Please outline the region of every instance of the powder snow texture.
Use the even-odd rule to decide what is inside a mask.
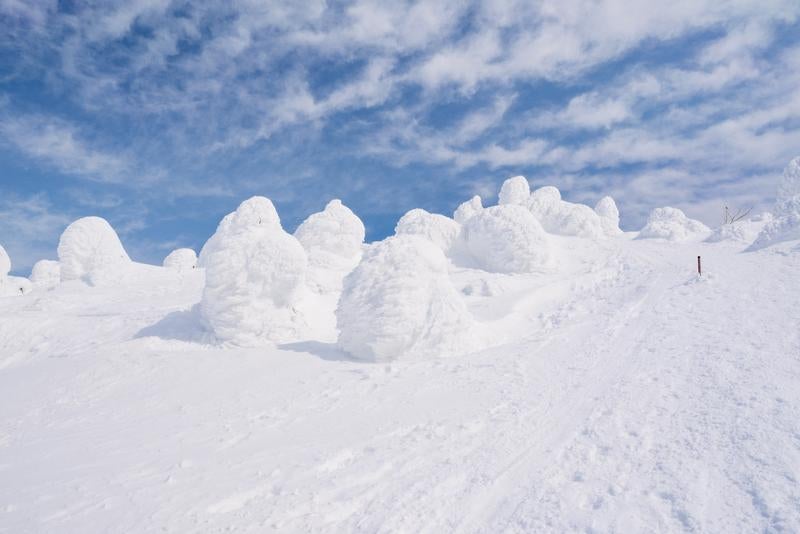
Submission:
[[[357,265],[361,256],[365,234],[365,227],[360,219],[337,198],[329,202],[323,211],[310,215],[297,229],[294,234],[307,253],[310,267],[308,277],[309,286],[321,293],[341,291],[342,278]]]
[[[10,258],[2,245],[0,245],[0,282],[7,276],[10,271],[11,267],[11,263]]]
[[[783,178],[778,188],[775,207],[775,218],[767,223],[749,249],[754,250],[762,248],[778,242],[800,239],[800,157],[792,160],[784,170]]]
[[[498,205],[513,204],[522,205],[526,204],[531,194],[529,184],[527,180],[524,176],[515,176],[504,181],[499,192],[498,201]]]
[[[343,292],[336,312],[337,324],[340,331],[338,343],[343,350],[360,360],[380,362],[408,357],[417,358],[452,355],[464,352],[475,346],[474,324],[463,302],[449,280],[446,259],[442,251],[428,240],[412,235],[400,235],[390,237],[368,247],[359,265],[345,279]]]
[[[490,272],[513,273],[523,273],[536,271],[547,266],[551,259],[550,245],[546,233],[537,219],[525,207],[510,204],[487,208],[467,221],[463,228],[462,236],[467,250],[481,268]]]
[[[299,300],[303,288],[307,266],[307,255],[298,240],[283,230],[270,201],[262,197],[254,197],[242,203],[237,211],[225,217],[204,247],[206,282],[200,306],[201,314],[219,340],[243,346],[257,346],[275,342],[293,341],[305,325],[305,320],[295,307]]]
[[[688,218],[681,209],[669,207],[655,208],[649,215],[646,225],[640,232],[637,239],[652,238],[662,238],[670,241],[681,242],[706,237],[711,231],[708,227],[699,221]]]
[[[458,206],[453,215],[454,220],[459,224],[463,224],[470,218],[483,210],[481,196],[475,195],[470,200],[463,203]]]
[[[237,210],[225,216],[219,224],[215,233],[206,243],[200,252],[197,265],[204,268],[207,254],[206,249],[209,245],[215,246],[214,241],[224,241],[227,235],[235,232],[239,229],[254,225],[281,229],[280,218],[272,202],[267,197],[255,196],[241,203]]]
[[[594,210],[600,218],[601,225],[607,235],[616,235],[622,233],[622,232],[619,226],[620,218],[618,207],[612,197],[608,196],[605,196],[596,203]]]
[[[33,266],[30,279],[34,286],[48,289],[54,287],[60,283],[61,277],[61,268],[59,262],[51,260],[40,260]]]
[[[526,206],[547,232],[555,234],[592,238],[600,238],[606,234],[601,218],[596,212],[587,206],[563,201],[559,190],[552,186],[545,186],[534,191],[526,202]]]
[[[760,223],[749,221],[737,221],[737,222],[726,224],[714,229],[705,242],[712,242],[731,241],[745,243],[750,243],[758,236],[761,225]]]
[[[186,272],[197,268],[198,259],[195,251],[189,248],[180,248],[175,250],[174,250],[164,258],[163,263],[164,267],[180,272]]]
[[[440,214],[432,214],[422,209],[412,209],[399,220],[395,228],[395,235],[417,235],[430,241],[446,254],[451,251],[460,233],[461,225],[452,219]]]
[[[105,219],[93,216],[79,219],[68,226],[62,234],[58,246],[58,255],[61,268],[61,281],[82,280],[91,285],[99,285],[117,282],[125,278],[125,273],[132,263],[115,231]]]

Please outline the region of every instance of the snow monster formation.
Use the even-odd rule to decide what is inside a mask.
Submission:
[[[610,236],[621,234],[622,232],[619,226],[620,220],[620,216],[618,208],[613,198],[609,196],[605,196],[596,203],[594,210],[600,218],[601,225],[605,233]]]
[[[778,242],[800,239],[800,157],[792,159],[784,171],[783,176],[778,188],[774,213],[774,219],[767,223],[748,250],[757,250]]]
[[[306,252],[298,240],[283,230],[277,212],[269,199],[257,196],[244,201],[236,210],[221,221],[216,232],[205,245],[201,254],[206,272],[206,281],[200,305],[201,316],[219,340],[242,346],[258,346],[271,343],[294,341],[307,324],[303,316],[295,307],[302,295],[308,263]]]
[[[429,240],[447,255],[451,252],[457,241],[461,228],[457,222],[443,215],[430,213],[425,210],[417,208],[409,211],[396,224],[395,235],[416,235]]]
[[[91,216],[79,219],[69,225],[61,235],[58,246],[58,255],[62,281],[81,280],[90,285],[103,285],[118,282],[124,279],[128,270],[132,263],[117,234],[107,221],[103,218]]]
[[[17,296],[29,293],[32,289],[32,284],[27,278],[12,276],[8,275],[11,269],[11,263],[10,258],[4,248],[0,244],[0,297],[7,296]]]
[[[636,239],[659,238],[675,242],[680,242],[703,239],[709,235],[711,231],[708,227],[699,221],[687,217],[682,210],[670,207],[655,208],[649,215],[646,225],[640,232]]]
[[[515,176],[504,181],[498,196],[498,205],[504,205],[508,204],[525,205],[531,193],[529,184],[527,180],[524,176]]]
[[[482,202],[480,196],[476,195],[469,200],[458,206],[453,215],[453,219],[459,224],[463,224],[470,218],[483,210]]]
[[[30,279],[33,285],[38,288],[50,289],[58,285],[61,280],[61,268],[59,262],[51,260],[40,260],[33,266]]]
[[[343,291],[335,314],[339,331],[338,346],[358,360],[381,362],[404,358],[421,358],[462,353],[475,347],[475,325],[465,305],[449,281],[447,260],[441,250],[429,240],[413,235],[397,235],[371,245],[366,250],[360,263],[345,279]]]
[[[571,203],[562,200],[561,193],[555,186],[546,186],[533,191],[525,205],[548,233],[596,239],[607,235],[601,216],[589,207],[582,204]]]
[[[361,257],[365,235],[365,228],[361,220],[337,198],[328,203],[323,211],[311,215],[297,228],[294,235],[308,254],[309,268],[307,279],[309,287],[320,294],[341,292],[343,278],[357,265]]]
[[[189,248],[181,248],[174,250],[163,259],[163,267],[179,272],[188,272],[197,268],[198,259],[195,251]]]
[[[463,225],[462,236],[465,248],[479,267],[489,272],[510,273],[529,273],[546,268],[551,262],[551,247],[546,233],[539,222],[525,207],[512,204],[508,204],[486,208],[471,218]]]

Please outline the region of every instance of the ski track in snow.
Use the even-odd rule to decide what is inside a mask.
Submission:
[[[530,276],[485,275],[454,269],[455,286],[483,287],[494,296],[466,296],[470,309],[488,325],[498,345],[471,354],[418,361],[366,364],[348,360],[330,344],[310,341],[277,349],[247,350],[208,346],[192,309],[203,286],[198,272],[185,275],[154,270],[123,288],[88,289],[69,284],[54,291],[0,300],[0,532],[590,532],[800,532],[800,282],[800,255],[769,250],[743,254],[733,244],[676,244],[620,238],[599,246],[563,238],[561,246],[577,247],[562,272]],[[706,277],[697,280],[693,269],[695,255],[703,254]]]

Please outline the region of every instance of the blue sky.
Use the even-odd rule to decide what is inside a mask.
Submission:
[[[672,205],[712,225],[719,221],[723,204],[769,209],[782,167],[800,152],[800,5],[796,0],[727,1],[723,0],[657,1],[588,0],[467,2],[450,0],[325,2],[213,1],[198,3],[164,0],[101,2],[0,0],[0,239],[21,274],[39,258],[54,258],[59,234],[69,222],[83,215],[100,215],[111,221],[134,259],[157,263],[176,246],[201,247],[223,216],[252,194],[273,198],[288,231],[337,196],[365,220],[370,241],[390,234],[397,219],[414,206],[447,214],[474,193],[493,203],[501,181],[521,173],[535,186],[556,184],[568,200],[592,204],[606,193],[617,198],[625,229],[638,229],[653,207]]]

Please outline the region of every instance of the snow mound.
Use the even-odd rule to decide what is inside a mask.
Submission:
[[[705,242],[718,242],[729,241],[747,243],[751,243],[758,235],[760,229],[763,225],[758,222],[750,221],[739,221],[732,223],[723,225],[714,229]]]
[[[99,285],[117,282],[125,278],[125,274],[132,263],[116,233],[109,223],[103,218],[91,216],[79,219],[69,225],[61,235],[57,249],[61,270],[61,281],[81,280],[91,285]]]
[[[483,210],[481,196],[475,195],[470,200],[460,204],[454,212],[453,218],[458,224],[463,224],[470,218]]]
[[[475,347],[474,323],[463,302],[449,281],[447,260],[441,250],[430,241],[414,235],[400,235],[390,237],[368,247],[360,263],[345,279],[343,292],[336,312],[337,324],[340,331],[337,345],[357,359],[378,362],[407,357],[419,358],[457,354]]]
[[[261,196],[254,196],[241,203],[235,211],[225,216],[219,224],[214,235],[202,248],[198,257],[198,266],[204,268],[207,254],[206,247],[214,244],[213,239],[224,240],[228,234],[236,233],[239,229],[255,225],[274,228],[281,228],[280,218],[271,200]]]
[[[708,227],[699,221],[687,217],[682,210],[670,207],[655,208],[649,215],[646,225],[640,232],[637,239],[652,238],[660,238],[676,242],[680,242],[699,239],[707,236],[711,231]]]
[[[263,197],[254,197],[242,203],[235,212],[225,217],[214,234],[203,248],[206,281],[200,305],[201,315],[219,340],[243,346],[255,346],[276,342],[294,341],[306,324],[304,317],[296,308],[302,294],[308,262],[306,253],[298,240],[283,230],[271,201]]]
[[[594,210],[600,218],[601,226],[607,235],[616,235],[622,233],[622,232],[619,226],[620,220],[620,216],[618,208],[613,198],[609,196],[605,196],[596,203]]]
[[[551,248],[547,235],[538,220],[524,207],[511,204],[489,207],[468,220],[464,226],[462,236],[467,251],[481,268],[490,272],[513,273],[523,273],[536,271],[548,265],[551,260]]]
[[[6,278],[11,269],[11,263],[10,258],[6,251],[2,245],[0,245],[0,284]]]
[[[40,260],[33,266],[31,274],[30,280],[35,287],[48,289],[54,287],[60,283],[61,277],[61,267],[59,262],[51,260]]]
[[[775,207],[775,217],[767,223],[748,250],[756,250],[779,242],[800,239],[800,157],[792,160],[784,170],[782,182],[779,184]]]
[[[340,291],[343,277],[357,265],[361,257],[365,233],[365,228],[361,220],[337,198],[329,202],[323,211],[310,215],[297,229],[294,234],[305,250],[308,256],[309,266],[308,281],[311,288],[323,293]]]
[[[560,192],[556,187],[546,186],[536,190],[531,194],[526,203],[527,208],[541,224],[545,231],[555,234],[591,238],[599,238],[607,234],[599,215],[588,206],[563,201]]]
[[[452,219],[440,214],[432,214],[422,209],[412,209],[399,220],[395,228],[395,235],[416,235],[425,238],[433,243],[446,254],[451,251],[458,238],[462,226]]]
[[[194,250],[189,248],[181,248],[174,250],[165,257],[163,261],[163,267],[180,272],[190,271],[197,268],[198,259]]]
[[[524,176],[515,176],[504,181],[501,187],[498,198],[498,204],[501,205],[511,204],[522,205],[526,204],[531,194],[529,184],[527,180]]]
[[[28,278],[12,276],[7,276],[2,280],[0,280],[0,297],[5,296],[20,296],[29,293],[33,288],[33,286]]]

